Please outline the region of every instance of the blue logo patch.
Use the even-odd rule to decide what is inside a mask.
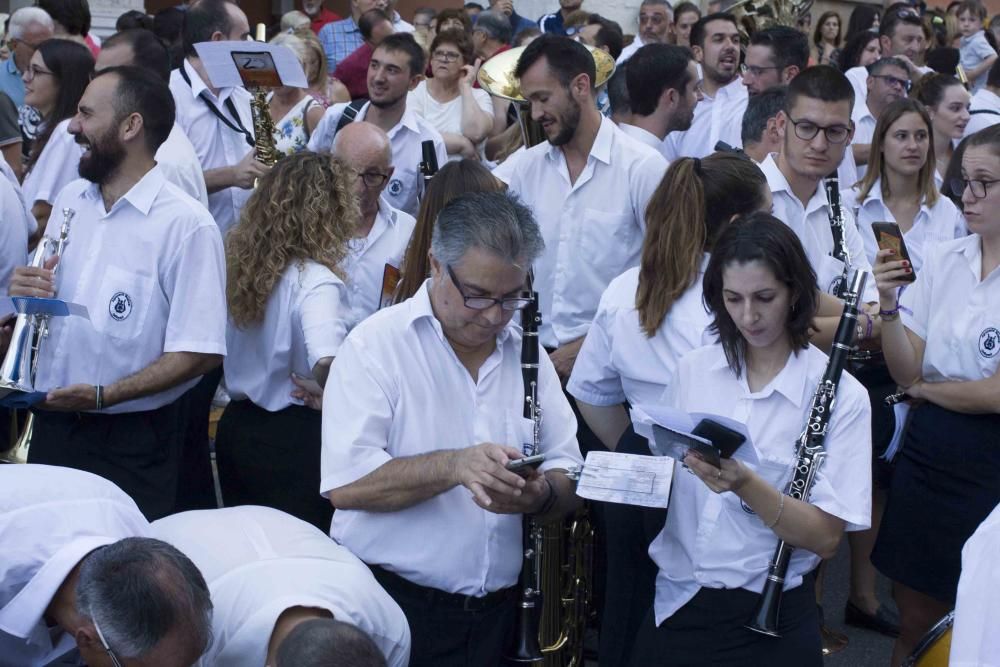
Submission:
[[[982,357],[989,359],[997,355],[1000,350],[1000,332],[997,328],[989,327],[983,330],[979,338],[979,351]]]
[[[132,301],[129,295],[123,292],[118,292],[113,295],[109,304],[109,313],[112,318],[117,321],[123,321],[129,316],[132,310]]]
[[[389,184],[388,189],[390,195],[394,196],[398,196],[402,193],[403,189],[403,185],[400,179],[392,179]]]

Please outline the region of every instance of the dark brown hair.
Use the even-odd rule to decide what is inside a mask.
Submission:
[[[431,44],[430,51],[430,57],[432,60],[436,50],[443,44],[449,44],[455,47],[459,52],[463,60],[463,65],[468,65],[473,63],[475,59],[473,46],[469,35],[465,32],[453,28],[437,33]]]

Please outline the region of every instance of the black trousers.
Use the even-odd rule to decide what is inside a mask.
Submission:
[[[229,402],[219,422],[216,439],[216,458],[223,503],[227,507],[250,504],[271,507],[285,512],[314,525],[325,533],[329,532],[333,511],[331,504],[320,495],[321,412],[302,406],[292,406],[276,412],[270,412],[247,400]]]
[[[411,633],[410,667],[498,667],[511,639],[515,621],[516,587],[501,594],[493,594],[499,598],[482,609],[465,609],[454,600],[456,596],[415,584],[381,568],[373,567],[372,571],[378,581],[401,608],[408,621]]]
[[[743,589],[702,589],[685,605],[656,628],[652,607],[642,624],[632,658],[632,667],[823,667],[822,648],[814,576],[807,575],[800,586],[784,592],[781,604],[779,623],[780,639],[749,631],[744,627],[757,604],[759,595]]]
[[[217,507],[208,432],[208,424],[212,401],[223,374],[222,365],[200,377],[200,381],[181,397],[186,413],[186,426],[181,455],[181,475],[179,483],[176,512],[203,509],[213,509]]]
[[[34,463],[63,466],[88,471],[114,482],[133,499],[150,522],[174,512],[180,473],[180,455],[185,427],[183,406],[180,400],[151,411],[111,414],[70,413],[35,410],[35,421],[28,461]]]

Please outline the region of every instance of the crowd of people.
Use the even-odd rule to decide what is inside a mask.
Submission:
[[[827,627],[821,605],[825,565],[847,536],[851,576],[844,622],[894,638],[891,665],[902,665],[939,621],[953,624],[952,665],[990,665],[999,645],[992,630],[1000,589],[993,549],[1000,535],[1000,63],[981,2],[962,0],[942,11],[895,4],[790,21],[767,10],[643,0],[632,34],[573,0],[533,22],[506,0],[401,16],[391,0],[352,0],[346,19],[313,0],[280,18],[268,41],[297,57],[308,85],[273,88],[263,103],[241,86],[216,86],[196,44],[248,40],[252,29],[242,8],[224,0],[199,0],[152,15],[128,11],[103,41],[91,32],[86,0],[42,0],[10,16],[0,79],[0,252],[0,358],[32,360],[29,375],[0,410],[0,452],[27,452],[26,463],[0,468],[0,665],[89,664],[478,667],[504,664],[524,620],[527,528],[586,517],[594,528],[587,655],[603,667],[677,665],[818,665],[848,640]],[[691,450],[676,459],[666,510],[581,500],[576,485],[588,453],[655,454],[634,417],[666,410],[739,425],[743,444],[716,460]],[[792,548],[773,637],[748,630],[779,541]],[[514,47],[510,74],[524,103],[489,94],[477,77],[485,61]],[[815,415],[814,392],[830,378],[831,350],[851,351],[831,410]],[[794,486],[807,420],[824,450],[806,491]],[[598,74],[597,51],[617,61],[609,80]],[[894,605],[879,600],[878,575],[891,579]],[[273,136],[258,137],[260,113],[270,114]],[[265,144],[276,147],[277,162],[258,159]]]

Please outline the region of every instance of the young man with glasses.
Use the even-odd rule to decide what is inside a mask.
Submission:
[[[865,173],[871,144],[877,122],[882,113],[892,102],[906,97],[911,88],[908,68],[902,59],[895,57],[884,57],[869,66],[869,74],[867,80],[867,94],[865,99],[855,101],[852,119],[855,126],[855,132],[852,140],[851,147],[855,161],[858,166],[858,177],[862,178]]]
[[[421,143],[426,140],[433,141],[439,165],[448,161],[445,145],[440,133],[429,123],[407,107],[407,94],[417,86],[423,75],[426,62],[424,51],[409,33],[396,33],[386,37],[374,51],[367,74],[368,102],[359,101],[331,106],[326,112],[310,138],[308,149],[315,152],[331,151],[335,137],[349,122],[364,120],[382,129],[390,138],[394,170],[390,176],[385,192],[386,200],[394,207],[411,215],[415,214],[419,206],[418,195],[422,182],[418,167],[423,158]]]
[[[342,344],[323,399],[322,492],[336,508],[330,536],[364,560],[406,615],[412,633],[410,667],[449,665],[496,667],[512,635],[522,557],[522,518],[529,513],[542,522],[556,520],[579,505],[565,471],[581,462],[575,434],[576,423],[550,359],[539,354],[537,395],[543,416],[539,446],[545,461],[521,475],[507,469],[507,463],[524,457],[524,446],[533,442],[533,422],[523,417],[525,394],[521,365],[522,335],[512,318],[529,303],[525,292],[530,268],[543,249],[542,234],[529,209],[508,193],[467,193],[448,202],[436,219],[430,250],[431,277],[412,298],[361,323]]]
[[[746,88],[749,96],[754,96],[773,86],[786,84],[808,66],[809,52],[808,38],[800,31],[784,26],[774,26],[754,33],[751,37],[744,64],[741,68],[743,84]]]

